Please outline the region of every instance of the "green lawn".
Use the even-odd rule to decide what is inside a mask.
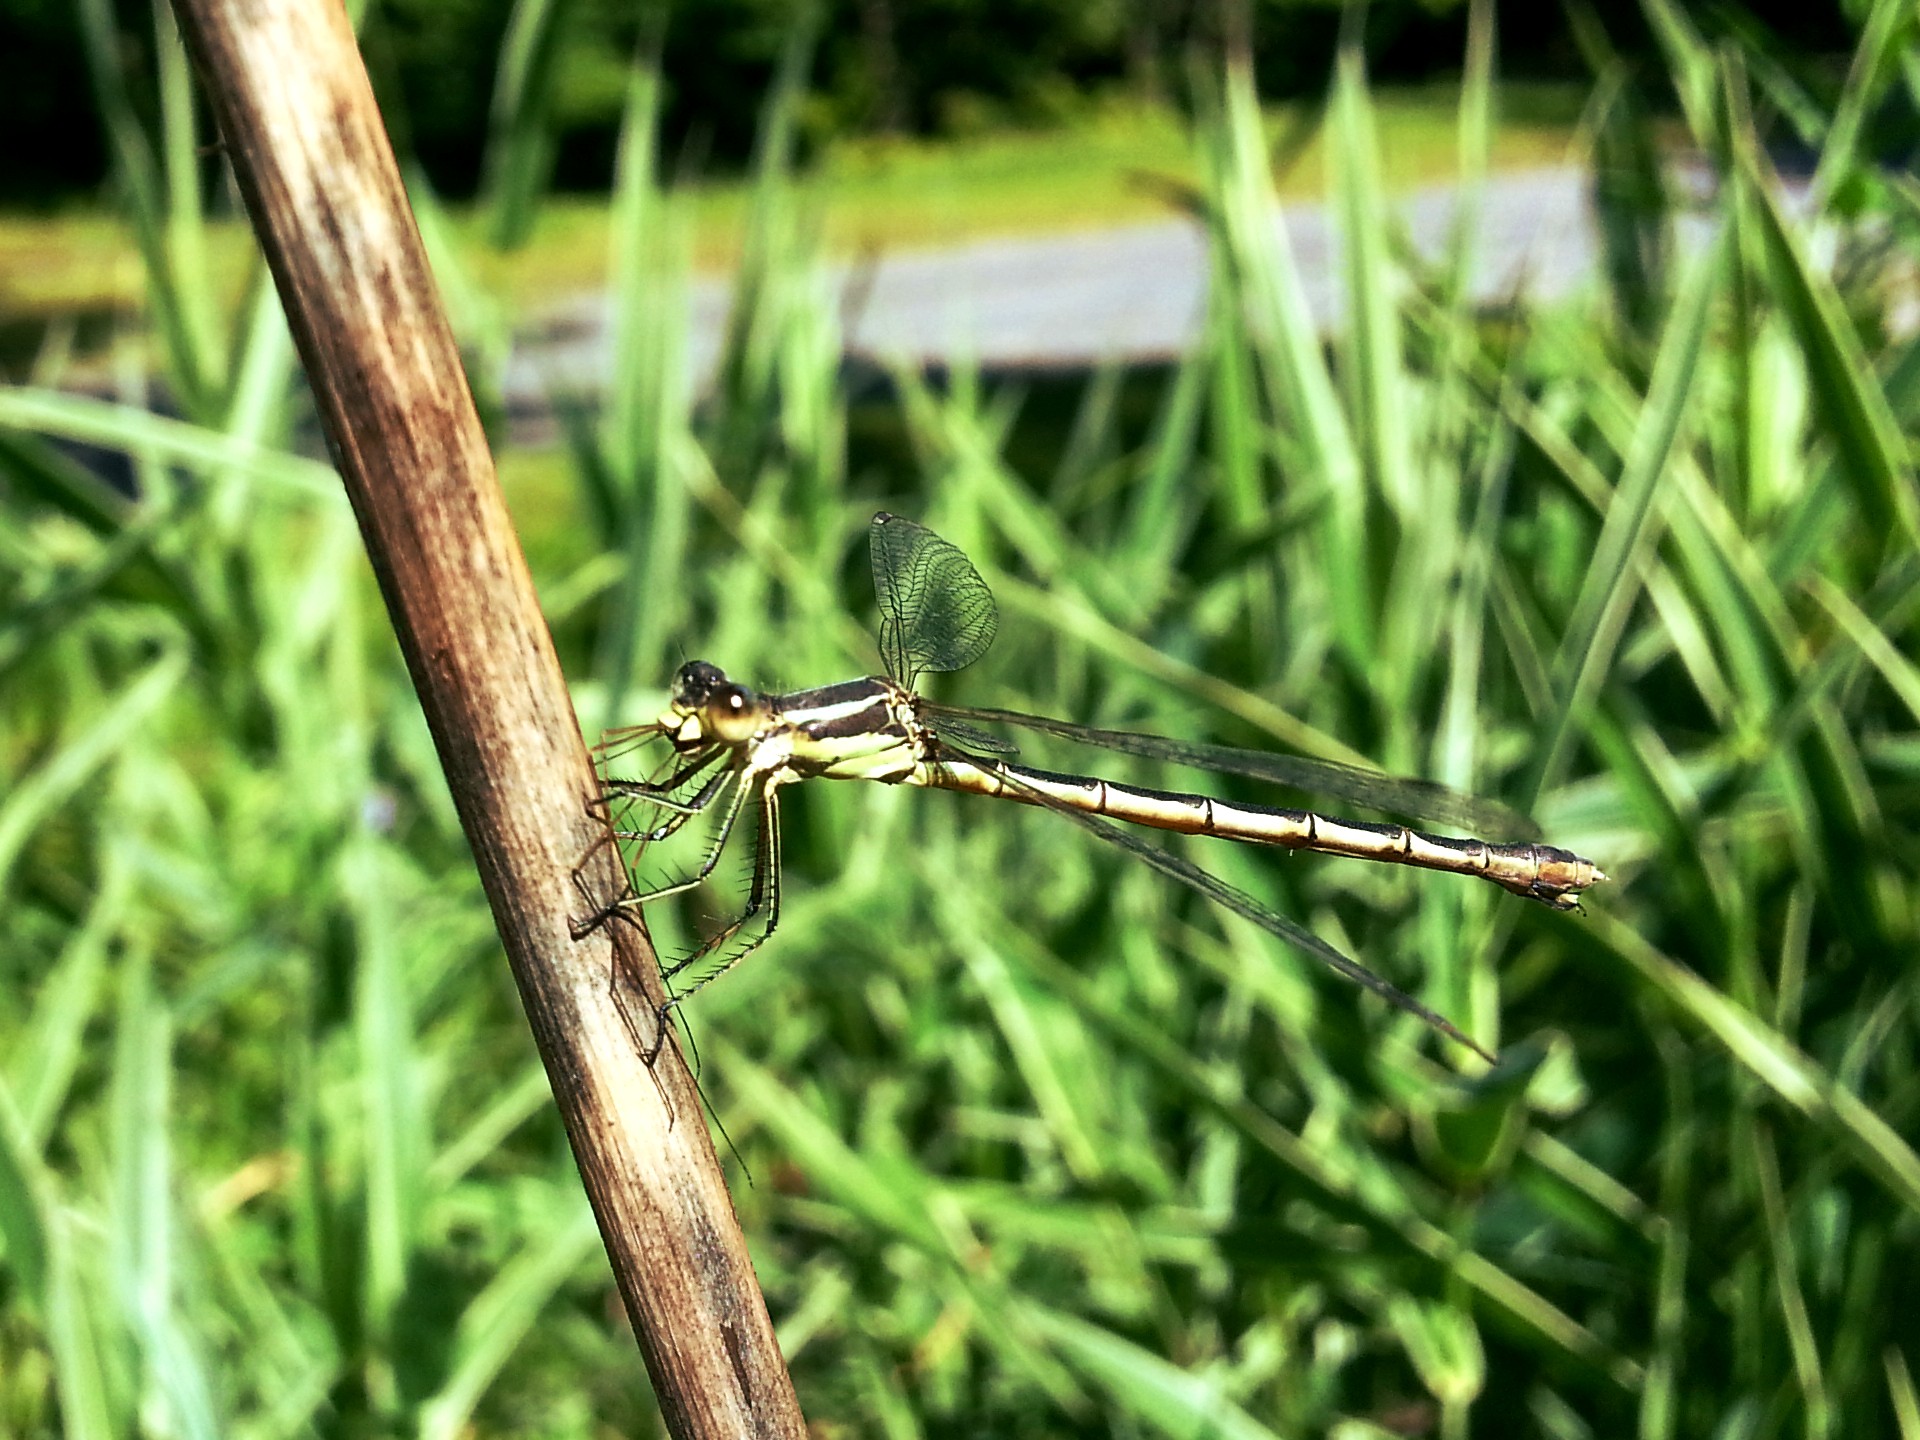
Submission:
[[[807,213],[832,251],[845,254],[956,243],[986,236],[1108,226],[1176,214],[1173,196],[1198,182],[1192,144],[1171,114],[1118,108],[1090,113],[1062,131],[996,133],[958,142],[851,142],[832,149],[797,182]],[[58,216],[0,216],[0,319],[138,310],[145,282],[137,250],[112,214],[80,207]],[[533,304],[604,283],[610,215],[605,200],[562,197],[547,201],[529,246],[505,257],[487,250],[481,217],[455,212],[461,255],[488,291],[516,306]],[[1382,94],[1378,115],[1387,184],[1400,190],[1443,180],[1457,169],[1453,116],[1457,91],[1423,90]],[[1509,108],[1516,112],[1493,136],[1492,163],[1513,168],[1577,161],[1578,91],[1545,89],[1516,96]],[[692,253],[699,267],[723,267],[738,259],[751,182],[723,180],[697,184],[682,194]],[[1325,194],[1324,143],[1317,128],[1303,148],[1286,147],[1288,163],[1278,178],[1282,195],[1321,198]],[[252,246],[240,227],[230,223],[212,226],[209,238],[210,270],[235,295]],[[1314,116],[1305,108],[1271,113],[1267,129],[1277,148]]]

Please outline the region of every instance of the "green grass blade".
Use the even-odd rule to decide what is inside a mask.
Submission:
[[[869,1224],[877,1223],[908,1244],[949,1266],[947,1283],[972,1303],[983,1334],[1018,1371],[1023,1371],[1057,1403],[1070,1404],[1076,1388],[1056,1360],[1035,1347],[1023,1324],[1019,1308],[994,1276],[968,1263],[969,1244],[950,1222],[952,1211],[935,1190],[920,1188],[914,1168],[901,1157],[888,1159],[854,1150],[769,1075],[729,1046],[725,1058],[730,1082],[749,1109],[778,1133],[796,1160],[828,1195]]]
[[[113,1396],[97,1350],[98,1297],[88,1297],[78,1276],[73,1251],[75,1234],[87,1232],[59,1205],[53,1173],[46,1166],[8,1087],[0,1080],[0,1239],[4,1239],[8,1270],[44,1332],[59,1409],[59,1434],[101,1440],[124,1434],[122,1410]]]
[[[82,926],[76,930],[43,981],[26,1025],[24,1038],[9,1056],[5,1071],[18,1105],[22,1123],[35,1144],[44,1144],[53,1129],[85,1055],[85,1035],[99,1004],[106,980],[109,955],[128,916],[131,878],[123,850],[110,844],[103,855],[101,884]]]
[[[1388,240],[1393,221],[1386,199],[1362,56],[1345,48],[1337,61],[1332,107],[1335,188],[1333,208],[1340,218],[1349,310],[1344,332],[1343,372],[1348,394],[1347,408],[1371,491],[1377,491],[1400,516],[1410,518],[1423,498],[1411,465],[1411,397],[1404,372],[1400,335],[1399,276],[1390,258]]]
[[[1800,1264],[1782,1189],[1777,1153],[1764,1129],[1757,1128],[1749,1135],[1769,1242],[1774,1261],[1772,1277],[1783,1319],[1809,1435],[1831,1434],[1834,1417],[1804,1288],[1800,1279]]]
[[[1402,1295],[1389,1302],[1388,1319],[1411,1363],[1430,1393],[1442,1402],[1452,1424],[1464,1424],[1466,1408],[1483,1392],[1487,1379],[1487,1358],[1479,1336],[1466,1312],[1447,1304],[1423,1303],[1411,1296]]]
[[[1556,661],[1557,705],[1528,790],[1534,798],[1557,776],[1573,721],[1591,704],[1615,656],[1640,590],[1646,562],[1661,534],[1660,481],[1680,439],[1706,335],[1710,307],[1723,277],[1724,246],[1694,264],[1661,338],[1648,392],[1566,630]]]
[[[113,7],[105,0],[85,0],[76,8],[86,57],[124,211],[143,259],[149,303],[154,310],[169,371],[189,414],[207,414],[206,357],[197,349],[190,294],[192,282],[178,275],[168,244],[169,225],[166,177],[141,125],[120,61],[122,46]],[[182,63],[170,19],[162,19],[157,40],[174,52],[164,69]],[[175,97],[182,94],[178,79],[167,88]]]
[[[172,1088],[172,1015],[153,991],[148,960],[140,955],[122,969],[121,1000],[114,1043],[112,1081],[114,1204],[107,1249],[113,1309],[138,1348],[144,1377],[163,1400],[168,1429],[192,1440],[211,1440],[223,1430],[214,1405],[210,1377],[198,1352],[194,1323],[181,1306],[183,1243],[174,1214],[172,1129],[168,1122]]]
[[[197,125],[192,70],[170,7],[153,6],[160,121],[159,150],[165,193],[166,243],[170,269],[177,279],[180,308],[179,335],[189,349],[175,361],[183,374],[207,377],[209,414],[217,408],[223,384],[213,378],[228,374],[230,357],[223,353],[218,334],[217,297],[209,255],[207,220],[201,201],[202,149]]]
[[[1861,149],[1866,124],[1876,108],[1886,100],[1888,90],[1899,75],[1902,61],[1911,57],[1915,36],[1915,11],[1911,0],[1875,0],[1862,26],[1849,71],[1825,134],[1810,189],[1816,198],[1832,197],[1843,179],[1862,163]]]
[[[1889,1396],[1901,1440],[1920,1440],[1920,1392],[1916,1388],[1910,1368],[1904,1356],[1897,1347],[1889,1346],[1883,1354]]]
[[[51,1177],[41,1157],[41,1146],[31,1131],[10,1084],[0,1078],[0,1238],[4,1239],[8,1268],[27,1300],[45,1314],[54,1264],[52,1252],[60,1240],[52,1231],[57,1224]]]
[[[1905,1206],[1920,1208],[1920,1157],[1890,1124],[1767,1025],[1649,944],[1626,925],[1597,913],[1590,921],[1606,952],[1621,960],[1652,989],[1708,1033],[1736,1061],[1785,1103],[1836,1138],[1870,1174]]]
[[[300,497],[345,505],[332,467],[293,453],[131,407],[80,396],[21,387],[0,390],[0,424],[143,456],[154,462],[212,469],[229,468],[235,473]]]
[[[517,249],[529,238],[552,167],[556,139],[553,106],[571,10],[567,0],[517,0],[507,22],[489,115],[489,130],[482,190],[494,246],[503,250]]]
[[[427,1151],[415,1063],[411,1008],[383,865],[375,843],[369,837],[343,855],[339,881],[355,926],[354,1009],[366,1187],[364,1251],[366,1317],[370,1333],[405,1353],[404,1337],[393,1333],[394,1310],[406,1288],[420,1223],[420,1178]]]
[[[1710,154],[1725,154],[1724,131],[1720,123],[1720,78],[1713,54],[1686,13],[1671,0],[1643,0],[1643,9],[1655,39],[1663,50],[1667,64],[1666,76],[1674,86],[1694,141]]]
[[[1183,1370],[1122,1337],[1071,1315],[1032,1302],[1022,1305],[1023,1318],[1052,1344],[1057,1353],[1112,1399],[1118,1409],[1155,1433],[1181,1440],[1273,1440],[1275,1432],[1262,1425],[1226,1395],[1222,1382]]]
[[[15,782],[0,804],[0,889],[4,886],[21,853],[39,827],[80,793],[99,769],[109,763],[179,685],[186,672],[186,656],[175,651],[150,664],[116,699],[64,741],[49,758]]]
[[[1914,720],[1920,723],[1920,666],[1899,650],[1896,640],[1837,587],[1823,577],[1815,576],[1809,582],[1809,591],[1863,658],[1879,673]]]
[[[421,1406],[418,1433],[426,1440],[451,1440],[470,1431],[476,1406],[563,1286],[586,1267],[598,1252],[599,1233],[592,1211],[575,1195],[566,1196],[567,1217],[514,1257],[469,1305],[459,1319],[447,1379],[438,1392]]]
[[[1778,179],[1750,138],[1737,149],[1752,200],[1751,212],[1771,267],[1775,297],[1806,362],[1811,385],[1829,439],[1841,457],[1839,479],[1847,485],[1865,523],[1876,533],[1902,537],[1908,548],[1920,543],[1920,507],[1907,442],[1833,285],[1808,259],[1802,239],[1780,210]]]
[[[1460,1249],[1428,1223],[1408,1213],[1374,1187],[1364,1194],[1356,1190],[1355,1179],[1247,1102],[1211,1068],[1174,1046],[1151,1022],[1123,1011],[1054,958],[1028,948],[1019,955],[1021,962],[1074,1003],[1089,1020],[1170,1081],[1191,1100],[1209,1107],[1303,1183],[1310,1196],[1347,1222],[1363,1226],[1370,1235],[1437,1269],[1436,1273],[1457,1275],[1547,1348],[1600,1367],[1627,1384],[1635,1368],[1615,1355],[1595,1336],[1485,1257]]]
[[[688,371],[685,236],[657,181],[657,127],[661,80],[656,65],[641,65],[630,76],[618,154],[609,273],[613,318],[613,364],[593,457],[579,466],[583,477],[595,479],[612,541],[624,558],[621,583],[612,591],[604,611],[601,672],[609,678],[603,726],[621,723],[619,713],[635,676],[664,668],[671,641],[691,620],[687,597],[675,578],[684,572],[691,521],[688,489],[681,474],[680,451],[690,443],[694,378]]]

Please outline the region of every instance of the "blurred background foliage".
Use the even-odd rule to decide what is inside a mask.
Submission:
[[[551,140],[557,187],[600,194],[610,181],[629,69],[638,54],[660,56],[662,149],[676,173],[736,174],[749,164],[761,105],[796,19],[809,14],[819,36],[797,128],[807,147],[864,137],[974,136],[1011,126],[1050,129],[1112,102],[1191,102],[1189,60],[1246,31],[1262,97],[1271,104],[1321,95],[1344,29],[1359,28],[1376,82],[1411,86],[1459,76],[1467,25],[1465,0],[1375,0],[1356,21],[1337,0],[1102,0],[818,0],[708,0],[671,6],[658,0],[382,0],[367,7],[364,46],[396,139],[446,196],[469,197],[481,184],[503,96],[516,74],[534,74]],[[7,133],[30,138],[0,174],[0,204],[57,201],[88,193],[109,176],[110,156],[89,76],[88,31],[112,30],[109,62],[122,71],[138,107],[152,106],[154,48],[146,0],[5,0],[0,5],[0,111]],[[1761,0],[1743,6],[1683,5],[1711,33],[1733,32],[1771,63],[1802,70],[1826,64],[1812,84],[1832,98],[1860,4],[1819,7]],[[1591,69],[1561,6],[1507,5],[1496,18],[1505,80],[1580,82]],[[1664,69],[1654,33],[1632,6],[1592,7],[1622,60]]]
[[[1630,19],[1577,10],[1564,38],[1590,69],[1572,153],[1592,165],[1606,266],[1571,302],[1472,302],[1475,201],[1502,125],[1489,6],[1444,61],[1463,73],[1444,135],[1468,215],[1438,262],[1415,260],[1388,204],[1382,118],[1357,45],[1317,62],[1345,319],[1321,334],[1273,228],[1274,140],[1252,68],[1182,58],[1183,147],[1213,280],[1201,337],[1178,364],[1053,377],[846,366],[816,212],[797,182],[812,125],[876,123],[843,68],[861,32],[740,6],[704,59],[758,89],[698,80],[692,11],[670,24],[660,66],[622,36],[578,82],[619,100],[603,283],[614,339],[600,388],[550,394],[544,436],[526,439],[501,400],[515,317],[449,240],[458,226],[419,171],[414,195],[586,727],[646,717],[688,653],[781,688],[872,670],[864,522],[879,507],[919,516],[975,556],[1003,605],[995,652],[939,693],[1112,725],[1380,763],[1508,800],[1615,877],[1573,918],[1448,878],[1194,844],[1188,852],[1454,1016],[1504,1059],[1484,1066],[1043,813],[865,785],[790,791],[781,934],[692,1008],[709,1097],[732,1137],[736,1200],[809,1416],[823,1435],[1920,1435],[1911,1297],[1920,1282],[1915,858],[1920,762],[1912,179],[1883,158],[1911,105],[1912,7],[1843,8],[1833,54],[1729,10],[1704,34],[1681,8],[1651,0]],[[265,280],[222,248],[221,199],[164,10],[117,18],[97,0],[74,10],[144,308],[84,388],[63,385],[70,334],[38,332],[26,383],[0,393],[0,1430],[21,1435],[645,1434],[658,1424],[434,758]],[[566,124],[556,15],[488,34],[468,10],[381,6],[367,23],[388,78],[437,50],[479,67],[447,90],[493,117],[472,150],[484,233],[507,245],[545,213]],[[738,297],[712,381],[693,375],[684,343],[699,196],[663,179],[703,123],[715,155],[751,156],[738,210]],[[1032,7],[1023,57],[1100,53],[1125,85],[1128,13]],[[969,53],[912,62],[900,6],[902,125],[951,124]],[[1262,63],[1310,65],[1314,17],[1258,10]],[[669,954],[726,911],[727,885],[649,916]],[[1789,207],[1770,156],[1806,158],[1806,197]],[[403,132],[423,157],[434,124],[409,101]]]

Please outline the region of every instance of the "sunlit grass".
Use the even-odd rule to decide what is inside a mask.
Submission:
[[[824,1431],[943,1435],[1894,1434],[1914,1408],[1908,1296],[1920,1178],[1913,1105],[1919,491],[1909,458],[1920,350],[1869,324],[1884,255],[1837,228],[1813,245],[1775,209],[1733,66],[1656,5],[1699,152],[1727,157],[1717,241],[1680,261],[1658,245],[1659,211],[1612,210],[1606,286],[1570,308],[1487,317],[1379,241],[1383,196],[1455,150],[1500,149],[1470,102],[1446,143],[1421,152],[1346,70],[1324,136],[1346,234],[1347,329],[1318,334],[1268,222],[1274,124],[1233,81],[1170,165],[1208,197],[1217,296],[1195,352],[1169,373],[1021,388],[960,368],[850,395],[816,273],[824,241],[776,158],[744,211],[752,309],[697,409],[672,324],[684,285],[643,145],[610,209],[639,220],[613,291],[620,358],[596,410],[563,409],[564,447],[500,465],[586,722],[643,715],[690,653],[769,686],[828,683],[874,666],[863,527],[884,506],[920,517],[973,554],[1002,602],[994,651],[938,693],[1203,739],[1357,754],[1519,804],[1614,876],[1572,917],[1450,878],[1196,842],[1188,853],[1418,994],[1503,1053],[1494,1072],[1053,817],[960,796],[818,782],[787,792],[787,897],[778,936],[690,1007],[710,1095],[756,1181],[735,1194],[809,1417]],[[277,444],[295,415],[292,359],[268,347],[278,378],[177,423],[73,398],[0,391],[1,706],[0,1151],[0,1422],[21,1433],[642,1433],[655,1423],[445,790],[341,497]],[[110,492],[37,439],[73,435],[128,456],[135,493]],[[651,917],[683,944],[738,897],[725,888]],[[1616,161],[1655,150],[1633,118],[1602,103],[1593,120]],[[912,156],[840,161],[850,184],[888,193]],[[1013,192],[1032,156],[1012,139],[977,162]],[[595,206],[550,221],[597,255]]]
[[[138,306],[147,278],[122,220],[110,211],[78,207],[56,214],[0,215],[0,316],[43,319],[95,311],[129,311]],[[237,261],[251,253],[251,238],[238,226],[220,228],[220,242],[227,257]]]

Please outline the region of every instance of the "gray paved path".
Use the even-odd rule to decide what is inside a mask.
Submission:
[[[831,270],[831,287],[841,306],[849,356],[937,364],[965,356],[987,368],[1091,366],[1107,359],[1154,360],[1178,356],[1196,335],[1204,306],[1205,254],[1198,225],[1177,219],[1094,232],[985,240],[945,250],[905,252]],[[1535,300],[1563,295],[1594,272],[1598,249],[1585,174],[1563,167],[1491,176],[1482,200],[1474,290],[1489,302],[1521,290]],[[592,392],[607,372],[605,305],[597,296],[550,311],[519,343],[509,379],[510,401],[540,410],[552,382]],[[1322,204],[1292,204],[1283,219],[1316,316],[1328,326],[1338,319],[1342,283],[1338,230]],[[1449,186],[1412,193],[1397,206],[1416,249],[1430,258],[1442,253],[1454,222],[1458,198]],[[697,374],[710,375],[726,316],[731,283],[723,277],[701,277],[693,285],[690,344]]]

